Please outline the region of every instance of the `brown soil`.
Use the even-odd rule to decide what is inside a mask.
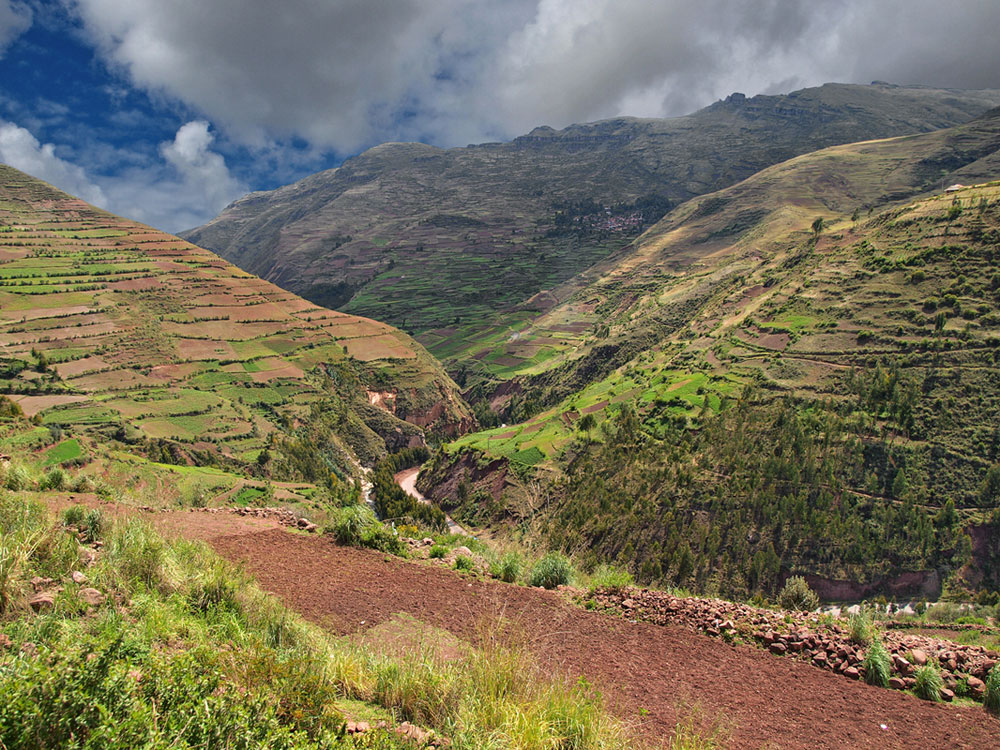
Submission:
[[[677,721],[679,706],[697,704],[708,722],[716,719],[732,727],[732,748],[906,748],[920,746],[967,748],[993,747],[1000,736],[1000,722],[979,708],[949,707],[922,702],[911,696],[850,681],[796,660],[778,658],[748,646],[733,647],[682,628],[638,623],[583,610],[566,603],[558,594],[503,584],[464,579],[451,572],[371,552],[335,546],[325,539],[295,535],[276,529],[213,536],[202,528],[196,535],[207,539],[223,556],[243,563],[262,585],[307,618],[338,634],[361,634],[404,613],[465,640],[475,640],[482,627],[501,616],[509,621],[545,667],[587,677],[603,689],[613,708],[654,741],[668,736]],[[202,514],[189,514],[191,524],[203,524]]]

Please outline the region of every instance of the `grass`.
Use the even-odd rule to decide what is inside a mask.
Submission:
[[[77,563],[77,542],[70,533],[51,523],[42,507],[23,496],[0,496],[0,629],[14,644],[0,655],[0,743],[5,747],[55,747],[80,742],[110,748],[152,747],[402,748],[390,734],[376,731],[361,740],[342,736],[342,706],[360,701],[449,737],[454,748],[497,748],[601,750],[634,747],[621,726],[610,718],[598,693],[587,683],[548,676],[503,625],[484,626],[481,646],[448,663],[427,652],[397,658],[374,652],[352,641],[335,639],[298,618],[202,543],[163,540],[147,525],[127,518],[102,531],[105,547],[87,574],[90,584],[111,596],[86,617],[70,582],[50,612],[34,616],[27,607],[30,577],[43,574],[64,581]],[[21,645],[32,642],[39,658],[22,658]]]
[[[491,576],[507,583],[515,583],[520,579],[524,566],[524,560],[522,555],[516,551],[511,550],[504,553],[498,558],[490,563],[489,568],[489,572]]]
[[[553,589],[560,585],[567,585],[571,582],[573,575],[572,565],[566,557],[558,553],[553,552],[545,555],[534,564],[528,576],[528,581],[531,586],[538,586],[548,589]]]
[[[881,640],[876,638],[871,643],[862,662],[865,683],[885,688],[888,684],[891,671],[891,662],[889,654]]]
[[[632,576],[628,571],[609,564],[600,564],[591,577],[589,589],[593,592],[599,589],[606,589],[617,592],[620,592],[634,584],[634,580]]]
[[[913,689],[915,694],[922,699],[934,702],[941,701],[941,690],[944,686],[943,680],[937,669],[932,665],[928,664],[916,670],[914,677],[915,681]]]
[[[868,645],[872,640],[875,633],[874,624],[870,616],[866,611],[863,610],[850,616],[848,622],[849,636],[852,643],[859,645]]]
[[[78,439],[72,438],[61,442],[46,451],[43,455],[43,466],[51,466],[74,460],[83,456],[83,449]]]

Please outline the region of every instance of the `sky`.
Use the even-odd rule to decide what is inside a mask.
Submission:
[[[621,115],[661,117],[685,114],[737,91],[748,95],[782,93],[830,81],[867,83],[873,80],[958,88],[1000,88],[1000,0],[583,0],[15,0],[0,0],[0,160],[116,213],[174,232],[199,226],[246,192],[273,188],[335,165],[371,146],[388,141],[419,141],[442,147],[509,139],[540,125],[556,127]]]

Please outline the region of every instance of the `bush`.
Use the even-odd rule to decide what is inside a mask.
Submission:
[[[33,480],[30,474],[26,468],[20,465],[12,465],[7,468],[4,480],[4,485],[8,490],[15,491],[21,491],[29,489],[33,484]]]
[[[354,505],[338,509],[332,513],[329,529],[339,544],[354,546],[361,546],[362,539],[365,533],[371,530],[379,523],[373,512],[367,507],[363,505]]]
[[[456,570],[465,571],[471,571],[475,569],[475,563],[473,559],[464,555],[458,555],[453,563]]]
[[[986,709],[993,714],[1000,716],[1000,663],[992,668],[987,677],[985,684],[985,690],[983,702]]]
[[[870,615],[864,609],[858,613],[849,617],[849,636],[852,643],[859,645],[868,645],[872,641],[874,634],[874,625]]]
[[[105,525],[104,517],[100,509],[94,508],[88,512],[83,520],[84,528],[87,540],[91,542],[97,541],[102,535]]]
[[[490,575],[495,578],[508,583],[514,583],[520,578],[523,567],[523,559],[519,553],[511,551],[504,554],[490,565]]]
[[[566,585],[570,582],[572,575],[572,569],[570,563],[566,557],[558,553],[549,553],[538,560],[532,568],[529,577],[529,585],[534,586],[540,586],[550,590],[560,585]]]
[[[891,662],[889,654],[880,639],[873,639],[871,644],[862,663],[865,681],[869,684],[887,688],[891,671]]]
[[[632,586],[634,582],[632,575],[626,570],[609,565],[601,564],[596,570],[592,578],[590,587],[592,591],[599,589],[606,589],[619,592],[630,586]]]
[[[819,607],[819,598],[809,586],[802,576],[792,576],[787,580],[778,597],[779,604],[783,609],[799,611],[812,611]]]
[[[936,668],[929,664],[918,669],[915,674],[914,692],[919,697],[926,700],[937,702],[941,700],[940,692],[944,685],[941,677]]]
[[[435,544],[430,548],[429,553],[429,558],[434,559],[439,559],[444,558],[448,551],[448,548],[444,545],[439,544]]]
[[[86,508],[81,505],[77,504],[65,509],[62,514],[63,523],[68,526],[79,526],[83,523],[86,513]]]
[[[352,505],[336,509],[332,514],[328,530],[339,544],[369,548],[401,556],[404,552],[404,544],[396,534],[377,519],[371,509],[363,505]]]
[[[39,489],[42,491],[58,491],[63,489],[66,485],[66,478],[64,472],[58,468],[53,468],[48,471],[39,482]]]
[[[115,528],[101,561],[111,577],[117,580],[120,591],[129,591],[143,587],[154,590],[162,588],[165,582],[164,561],[164,542],[147,524],[136,521],[120,524]]]

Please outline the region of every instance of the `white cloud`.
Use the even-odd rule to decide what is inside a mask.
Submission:
[[[557,126],[619,114],[658,116],[682,114],[738,90],[750,95],[833,80],[867,82],[873,78],[959,87],[1000,86],[1000,47],[993,38],[1000,25],[1000,2],[981,0],[879,0],[759,0],[737,3],[726,0],[420,0],[172,0],[63,0],[74,8],[103,57],[141,88],[177,99],[203,113],[236,141],[263,148],[283,138],[300,137],[316,148],[333,148],[344,154],[383,140],[418,139],[445,145],[516,135],[542,123]]]
[[[29,6],[16,0],[0,0],[0,57],[5,52],[8,46],[31,26],[33,15]]]
[[[160,151],[163,161],[136,165],[134,154],[124,154],[118,162],[132,164],[112,175],[90,175],[80,166],[57,156],[53,144],[40,144],[30,131],[13,123],[0,121],[0,161],[45,181],[94,205],[165,230],[175,232],[194,227],[212,218],[227,204],[247,191],[247,187],[231,176],[222,156],[210,149],[213,139],[206,121],[193,121],[181,126],[173,140],[161,144]]]
[[[42,144],[26,129],[12,123],[0,121],[0,161],[40,179],[98,206],[105,207],[107,199],[101,188],[90,180],[82,168],[58,157],[53,144]]]
[[[209,131],[209,122],[200,120],[187,123],[177,131],[174,141],[161,144],[160,153],[181,177],[186,190],[200,193],[206,204],[218,210],[246,191],[237,180],[231,176],[222,156],[208,149],[215,137]]]

